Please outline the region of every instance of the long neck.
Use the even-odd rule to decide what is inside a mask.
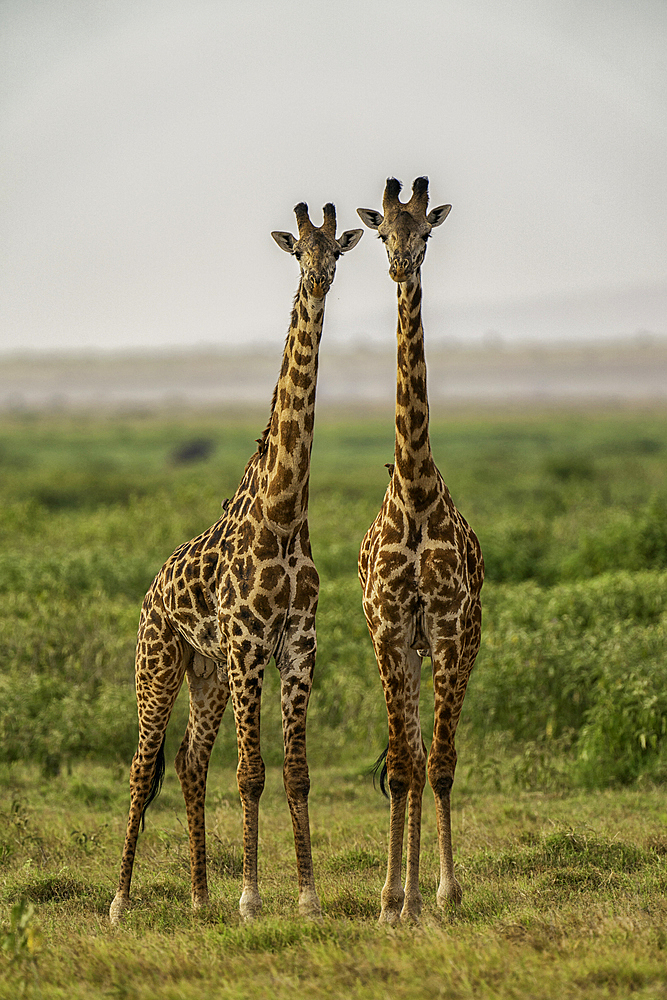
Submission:
[[[423,328],[421,314],[421,277],[419,270],[406,281],[398,284],[397,372],[395,455],[396,473],[405,486],[406,499],[411,501],[418,509],[429,505],[437,479],[437,471],[432,457],[429,438],[429,414]]]
[[[314,417],[319,348],[324,314],[324,298],[317,299],[309,296],[301,280],[295,299],[278,382],[275,390],[271,418],[265,435],[263,491],[266,502],[265,512],[270,521],[286,530],[301,523],[307,515],[311,449],[313,439]]]

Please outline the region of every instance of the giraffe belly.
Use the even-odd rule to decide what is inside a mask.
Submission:
[[[218,661],[226,660],[227,652],[227,640],[220,628],[217,613],[200,618],[194,621],[192,615],[186,615],[177,611],[171,614],[172,623],[184,640],[198,653],[204,657]]]
[[[170,618],[173,626],[183,638],[195,651],[208,659],[226,662],[230,640],[235,636],[237,640],[250,639],[256,652],[262,651],[267,662],[278,646],[284,632],[290,606],[287,594],[285,607],[272,608],[264,619],[257,608],[265,609],[259,594],[254,602],[247,598],[238,601],[238,595],[222,587],[217,590],[206,588],[206,598],[197,609],[170,609]]]

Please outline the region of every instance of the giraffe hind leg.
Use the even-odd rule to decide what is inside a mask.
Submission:
[[[194,909],[205,907],[209,902],[206,864],[205,803],[207,774],[211,753],[230,694],[226,671],[213,661],[196,654],[187,671],[190,700],[188,725],[180,748],[175,763],[185,802],[188,822],[192,887],[192,904]]]
[[[142,613],[136,660],[136,680],[139,733],[138,747],[133,759],[130,771],[130,806],[120,869],[119,886],[109,911],[111,923],[116,926],[129,905],[129,896],[138,836],[149,801],[154,800],[160,785],[160,770],[164,768],[164,741],[167,726],[191,653],[163,620],[159,641],[153,638],[150,645],[145,641],[143,631],[147,617]]]
[[[381,910],[379,922],[392,925],[399,922],[405,899],[401,875],[405,816],[411,782],[411,758],[406,729],[402,652],[378,645],[375,650],[386,702],[389,736],[383,769],[386,773],[390,796],[390,819],[388,856],[386,880],[381,892]]]
[[[320,901],[316,890],[312,858],[308,802],[310,783],[306,749],[306,718],[315,664],[315,629],[313,620],[300,628],[301,634],[309,637],[309,642],[302,638],[298,655],[287,647],[279,665],[281,677],[281,707],[283,724],[284,756],[283,777],[285,790],[292,819],[299,891],[299,914],[308,919],[320,919],[322,914]]]
[[[239,908],[242,918],[248,922],[261,915],[262,901],[259,893],[257,868],[259,805],[265,782],[265,769],[260,746],[260,718],[261,696],[264,672],[268,658],[266,650],[258,643],[254,644],[249,642],[236,647],[231,643],[228,652],[228,675],[234,711],[238,751],[237,782],[243,810],[243,885]]]
[[[457,654],[455,646],[451,641],[445,642],[433,658],[433,676],[435,703],[434,734],[428,760],[428,776],[435,799],[440,859],[440,878],[436,901],[440,907],[459,906],[464,892],[455,876],[454,869],[451,824],[451,790],[453,785],[457,759],[455,736],[469,677],[479,645],[479,629],[471,639],[467,641],[465,634],[461,640],[462,651]]]

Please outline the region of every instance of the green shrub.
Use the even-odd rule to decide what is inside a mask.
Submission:
[[[543,519],[527,519],[523,522],[512,519],[494,524],[479,532],[484,556],[486,580],[498,583],[515,583],[530,579],[535,579],[543,583],[549,583],[556,574],[551,564],[551,548],[553,544],[553,529],[551,524]]]
[[[648,567],[667,568],[667,496],[659,495],[653,497],[640,519],[637,540],[637,551],[640,564]]]
[[[597,683],[622,649],[628,663],[632,662],[645,637],[655,635],[667,607],[667,573],[609,574],[584,583],[564,584],[545,590],[532,583],[487,589],[483,623],[483,642],[464,707],[464,716],[478,736],[494,729],[509,732],[515,740],[535,740],[580,730],[597,696]],[[659,655],[660,640],[653,643],[655,663]]]
[[[598,787],[611,783],[630,783],[642,775],[659,780],[667,780],[667,635],[664,623],[641,630],[632,629],[619,636],[609,650],[604,670],[599,677],[577,741],[577,773],[585,784]]]

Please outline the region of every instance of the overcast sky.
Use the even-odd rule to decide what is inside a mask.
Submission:
[[[395,174],[409,188],[416,175],[429,174],[432,206],[452,202],[454,210],[432,239],[424,269],[426,337],[475,340],[493,333],[507,339],[564,339],[666,332],[667,138],[667,3],[663,0],[443,0],[265,0],[0,0],[0,178],[2,256],[0,342],[4,351],[245,346],[261,341],[283,344],[298,273],[296,263],[269,237],[272,229],[295,231],[293,205],[305,199],[317,225],[326,200],[337,205],[339,230],[361,226],[356,207],[380,208],[384,179]],[[358,247],[342,259],[328,300],[325,335],[332,343],[394,340],[395,295],[382,246],[368,229]]]

